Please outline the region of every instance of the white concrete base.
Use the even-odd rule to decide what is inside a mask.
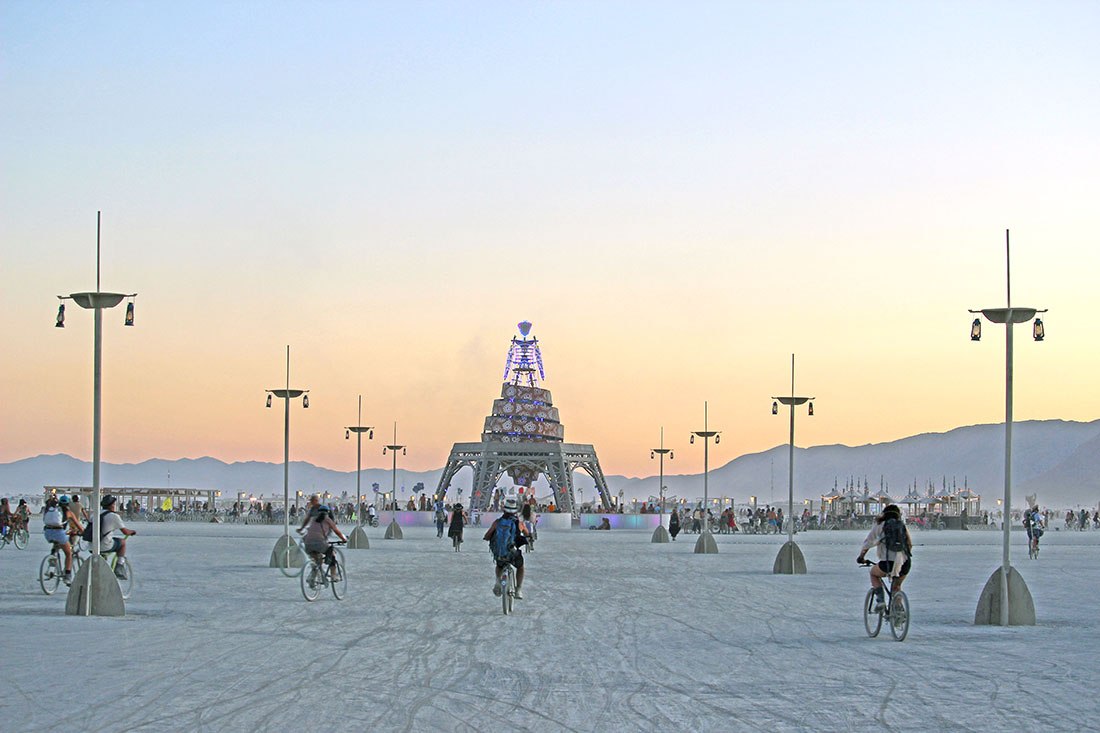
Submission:
[[[651,543],[670,543],[671,541],[670,536],[666,528],[659,524],[654,530],[651,539]]]
[[[793,540],[788,540],[781,548],[775,560],[773,567],[773,574],[807,574],[807,569],[804,557],[800,549]]]
[[[385,532],[384,539],[403,539],[403,533],[401,527],[394,519],[387,527]]]
[[[1036,616],[1033,599],[1025,582],[1016,568],[1012,567],[1009,572],[1008,581],[1009,611],[1008,625],[1036,625]],[[1002,591],[1003,566],[995,570],[986,583],[979,599],[975,615],[975,625],[1001,625]]]
[[[125,604],[119,584],[106,560],[100,556],[94,556],[85,561],[75,575],[67,596],[65,614],[70,615],[125,616]],[[89,607],[85,604],[89,572],[93,572]]]
[[[718,550],[716,542],[712,534],[709,532],[704,531],[699,536],[695,545],[694,554],[718,554]]]
[[[365,532],[361,526],[357,526],[348,536],[348,540],[347,547],[350,549],[370,549],[369,541]]]
[[[297,547],[297,544],[294,539],[287,536],[280,536],[277,541],[272,551],[269,561],[269,567],[274,568],[280,568],[284,551],[288,546]],[[291,552],[289,566],[293,568],[302,567],[304,564],[304,552]]]

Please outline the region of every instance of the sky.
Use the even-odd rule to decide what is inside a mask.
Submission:
[[[1100,417],[1100,290],[1100,45],[1100,5],[1090,2],[871,3],[399,2],[0,3],[0,429],[0,462],[53,452],[92,457],[92,315],[69,303],[65,329],[53,328],[58,295],[95,289],[96,211],[102,211],[102,288],[137,295],[135,328],[124,328],[121,306],[104,318],[103,460],[212,456],[226,461],[283,460],[282,410],[264,410],[264,390],[285,385],[288,344],[291,386],[310,390],[310,407],[291,409],[291,458],[345,471],[355,469],[355,444],[343,438],[363,395],[363,423],[379,429],[364,449],[363,467],[389,467],[382,436],[409,445],[399,465],[416,471],[441,467],[452,443],[477,440],[500,385],[508,343],[521,319],[533,321],[568,442],[594,443],[606,474],[655,474],[649,451],[661,438],[676,451],[673,473],[701,472],[703,450],[687,443],[708,402],[710,428],[724,431],[711,465],[788,442],[788,421],[769,412],[773,396],[791,392],[791,353],[796,354],[796,393],[814,397],[815,415],[797,420],[797,446],[873,443],[1004,419],[1005,328],[988,324],[979,343],[969,341],[970,309],[1005,305],[1005,230],[1011,230],[1013,304],[1048,309],[1044,343],[1015,331],[1015,419],[1093,420]]]

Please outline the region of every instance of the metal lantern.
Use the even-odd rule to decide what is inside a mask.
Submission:
[[[979,318],[975,318],[973,322],[971,327],[970,336],[972,341],[979,341],[981,337],[981,322]]]
[[[715,441],[716,445],[720,442],[720,435],[715,434],[717,435],[713,436],[715,437]]]
[[[778,402],[773,400],[773,404],[771,410],[773,415],[777,415],[778,413]]]
[[[267,408],[271,408],[272,404],[272,395],[268,393],[266,401],[266,406]]]
[[[64,303],[59,304],[59,308],[56,319],[55,327],[64,328],[65,311],[65,307]]]
[[[402,449],[402,455],[404,456],[406,455],[406,451],[403,447]]]
[[[813,417],[814,411],[813,404],[811,401],[808,406],[808,414]]]
[[[689,439],[689,443],[692,444],[694,443],[694,434],[692,434]]]
[[[134,302],[131,300],[127,305],[124,324],[126,326],[134,326]]]
[[[669,453],[669,456],[670,460],[674,459],[674,454],[671,450]]]
[[[371,440],[373,439],[373,430],[370,430],[368,434],[368,439]]]
[[[303,395],[303,408],[308,408],[309,406],[309,402],[308,395]]]
[[[655,458],[655,456],[654,452],[651,451],[651,460]]]
[[[346,430],[346,439],[350,439],[350,430]]]
[[[1033,325],[1033,337],[1035,341],[1043,341],[1045,336],[1044,326],[1041,318],[1035,318]]]
[[[386,455],[387,449],[385,446],[383,449],[383,455]]]

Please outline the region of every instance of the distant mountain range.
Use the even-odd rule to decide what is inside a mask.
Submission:
[[[924,494],[931,482],[936,488],[965,485],[983,495],[983,505],[990,506],[1003,491],[1004,424],[965,426],[943,433],[922,434],[886,443],[857,446],[830,445],[795,449],[795,499],[816,499],[836,486],[842,489],[850,482],[886,487],[893,496],[903,496],[913,484]],[[1014,424],[1014,506],[1028,494],[1037,494],[1041,504],[1056,507],[1097,504],[1100,499],[1100,420],[1084,423],[1048,419]],[[211,457],[173,460],[153,459],[135,464],[102,464],[103,486],[164,487],[171,486],[222,490],[224,499],[240,492],[271,496],[282,495],[282,463],[248,462],[226,463]],[[778,503],[786,497],[788,451],[785,444],[760,453],[743,455],[709,472],[709,495],[731,497],[742,503],[755,495],[760,503]],[[0,465],[0,496],[38,495],[45,485],[91,485],[91,464],[64,454],[36,456]],[[355,473],[336,471],[303,462],[290,463],[291,490],[355,493]],[[625,500],[644,500],[657,494],[657,476],[636,479],[607,475],[612,493],[622,492]],[[702,475],[665,474],[666,494],[689,498],[702,496]],[[397,470],[398,486],[410,487],[420,481],[433,492],[443,469],[421,472]],[[361,481],[365,494],[376,481],[384,490],[393,480],[389,469],[364,469]],[[574,474],[577,487],[590,499],[593,482],[585,473]],[[473,473],[463,470],[451,485],[468,492]]]

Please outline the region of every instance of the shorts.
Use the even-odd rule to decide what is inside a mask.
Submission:
[[[894,561],[890,560],[882,560],[877,563],[880,570],[887,575],[891,575],[893,569]],[[907,558],[901,569],[900,576],[902,577],[907,576],[911,568],[911,559]]]
[[[498,568],[502,568],[506,565],[510,564],[519,569],[523,567],[523,555],[518,549],[513,551],[510,555],[504,559],[497,559],[496,563]]]
[[[46,528],[44,531],[44,537],[49,542],[63,545],[69,543],[69,539],[64,529],[56,529]]]
[[[122,548],[122,540],[116,537],[112,539],[110,546],[103,546],[101,543],[100,553],[105,554],[113,552],[116,553]]]
[[[324,554],[328,552],[329,548],[329,543],[325,540],[308,539],[303,542],[303,549],[308,553],[319,553]]]

